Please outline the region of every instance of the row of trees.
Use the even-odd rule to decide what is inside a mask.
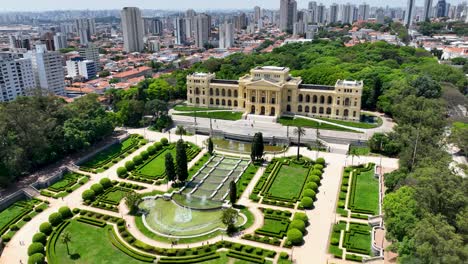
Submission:
[[[116,123],[114,113],[106,112],[103,106],[99,103],[97,95],[87,95],[68,104],[61,98],[47,95],[38,95],[27,97],[20,97],[11,102],[0,104],[0,185],[7,185],[13,182],[19,176],[28,174],[41,167],[62,157],[66,154],[87,149],[94,143],[103,139],[112,134]]]
[[[186,143],[181,139],[176,142],[176,162],[175,164],[171,153],[167,153],[165,157],[165,170],[168,181],[172,181],[173,182],[177,181],[183,183],[188,179],[188,169],[186,149]]]

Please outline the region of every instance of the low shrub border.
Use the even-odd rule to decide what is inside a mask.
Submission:
[[[232,257],[238,259],[244,260],[253,263],[257,263],[261,264],[265,263],[265,259],[256,255],[251,254],[243,253],[236,251],[229,250],[227,254],[228,257]]]
[[[82,216],[77,218],[77,221],[80,222],[92,225],[98,227],[105,227],[107,225],[106,222],[92,218],[86,217],[87,216]]]

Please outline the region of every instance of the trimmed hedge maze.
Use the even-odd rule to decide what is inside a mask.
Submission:
[[[349,230],[346,230],[347,223],[344,221],[340,221],[339,223],[334,225],[330,240],[329,251],[335,258],[342,259],[343,255],[343,250],[339,247],[340,239],[340,235],[342,231],[344,231],[344,235],[342,243],[342,247],[346,249],[346,252],[351,254],[346,254],[345,259],[355,261],[361,262],[363,258],[360,256],[355,255],[351,253],[354,253],[364,255],[371,256],[371,227],[366,224],[357,223],[349,222]]]
[[[44,196],[54,198],[56,199],[64,197],[71,193],[90,180],[89,176],[76,173],[72,172],[69,172],[64,175],[62,179],[45,189],[40,191],[40,194]]]
[[[133,160],[127,162],[124,167],[118,168],[118,176],[121,178],[126,178],[129,180],[158,185],[164,183],[166,177],[165,170],[165,154],[170,152],[175,160],[176,152],[175,144],[169,144],[167,139],[163,138],[160,142],[156,142],[146,150],[133,158]],[[200,148],[190,142],[186,142],[187,161],[189,162],[195,158],[200,151]]]
[[[2,241],[5,243],[9,242],[16,232],[34,217],[48,207],[47,203],[42,201],[38,199],[33,199],[29,200],[22,200],[14,203],[4,210],[0,212],[0,236],[2,237]]]
[[[254,235],[248,234],[245,235],[241,238],[245,239],[259,242],[278,246],[281,244],[282,240],[286,235],[289,225],[291,221],[292,212],[286,210],[285,211],[269,209],[270,208],[260,208],[264,215],[264,223],[262,227],[256,230]]]
[[[193,248],[182,248],[178,249],[154,247],[136,239],[128,232],[125,221],[120,218],[84,210],[74,209],[75,218],[60,222],[45,235],[47,240],[46,249],[47,259],[49,264],[62,263],[59,261],[69,258],[66,251],[64,243],[57,243],[63,232],[68,232],[73,237],[80,237],[80,239],[75,239],[70,245],[71,254],[79,254],[81,261],[86,261],[93,257],[92,262],[99,262],[99,260],[109,259],[109,255],[112,255],[113,263],[153,263],[158,255],[160,257],[158,263],[176,264],[177,263],[199,263],[220,258],[221,255],[247,261],[251,263],[265,263],[267,258],[273,259],[277,252],[256,247],[225,241],[220,241],[215,243]],[[96,239],[93,243],[94,247],[90,248],[89,245],[91,239]],[[220,249],[226,249],[228,253],[220,253]],[[43,246],[37,250],[44,250]],[[115,227],[110,224],[116,225]]]
[[[296,202],[301,201],[298,208],[303,209],[311,209],[320,183],[325,163],[324,159],[319,159],[315,162],[308,159],[303,158],[298,161],[293,158],[276,158],[269,163],[264,173],[257,183],[249,199],[257,202],[261,200],[262,203],[286,207],[294,209]]]
[[[144,137],[139,135],[133,134],[128,138],[120,143],[116,143],[92,156],[86,161],[80,164],[80,170],[95,173],[101,172],[106,170],[116,163],[120,161],[135,151],[141,146],[145,145],[148,141],[143,138]]]

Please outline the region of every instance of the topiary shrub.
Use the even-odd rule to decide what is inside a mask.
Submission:
[[[148,151],[142,151],[140,154],[143,160],[144,160],[148,159],[149,155]]]
[[[28,260],[28,264],[44,264],[45,262],[45,258],[44,254],[40,253],[36,253],[29,256]]]
[[[157,142],[152,146],[154,146],[156,151],[158,151],[162,149],[163,147],[162,143],[158,142]]]
[[[32,256],[34,254],[39,253],[44,254],[44,245],[40,243],[36,242],[33,242],[28,248],[28,256]]]
[[[300,245],[303,241],[303,235],[301,231],[295,228],[290,228],[287,232],[287,240],[291,242],[294,245]]]
[[[289,257],[288,253],[284,252],[281,252],[280,255],[280,259],[288,259]]]
[[[141,155],[138,155],[136,156],[132,159],[135,165],[139,165],[143,163],[143,159]]]
[[[19,228],[16,224],[12,224],[11,226],[10,224],[10,228],[12,231],[16,231],[20,229]]]
[[[23,221],[24,221],[28,222],[32,219],[30,215],[26,215],[25,217],[24,215]]]
[[[47,240],[47,236],[43,233],[41,232],[39,232],[35,234],[32,239],[33,242],[37,242],[40,243],[45,246]]]
[[[310,182],[308,182],[305,186],[305,188],[314,190],[315,191],[319,190],[318,189],[318,184],[312,181]]]
[[[310,182],[314,182],[318,184],[319,184],[320,180],[321,180],[319,176],[315,175],[311,175],[309,181]]]
[[[339,201],[338,203],[338,207],[340,208],[344,208],[345,207],[345,203],[343,201]]]
[[[63,219],[71,218],[73,215],[69,207],[65,206],[64,206],[60,208],[59,207],[59,212],[61,215]]]
[[[55,212],[50,215],[48,219],[51,225],[55,227],[56,226],[57,226],[64,221],[63,220],[63,219],[61,214],[57,212]]]
[[[315,199],[316,195],[315,191],[314,191],[311,189],[305,189],[303,193],[304,198],[305,197],[309,197],[313,199]]]
[[[335,245],[339,245],[339,239],[335,238],[331,239],[331,244],[337,246]]]
[[[309,197],[303,197],[301,201],[300,205],[304,207],[303,208],[307,209],[311,209],[313,206],[313,199]]]
[[[96,196],[97,195],[102,194],[104,191],[104,187],[99,183],[95,183],[97,184],[93,184],[91,187],[91,190],[93,190]]]
[[[314,170],[318,170],[322,171],[324,167],[322,164],[315,164],[314,166]]]
[[[168,145],[169,142],[167,138],[161,138],[160,143],[164,146]]]
[[[308,221],[308,217],[305,213],[301,212],[297,212],[296,214],[295,212],[293,219],[296,220],[301,220],[305,223],[309,222]]]
[[[96,195],[94,191],[92,190],[85,190],[82,194],[82,199],[85,201],[92,201],[94,200]]]
[[[156,149],[154,145],[149,147],[148,146],[147,152],[150,154],[148,155],[152,155],[156,153]]]
[[[125,168],[128,170],[126,171],[130,171],[134,169],[135,168],[135,164],[134,162],[130,160],[131,161],[127,161],[125,164]]]
[[[112,187],[113,184],[112,183],[110,179],[108,178],[102,178],[99,183],[103,186],[104,190],[105,189]]]
[[[51,234],[52,230],[52,226],[49,222],[45,222],[43,223],[39,226],[39,229],[42,234],[43,233],[48,236],[49,235]]]
[[[117,174],[119,178],[125,178],[125,177],[127,174],[127,169],[124,167],[119,167],[117,170]]]
[[[314,175],[321,176],[322,175],[322,171],[317,169],[313,169],[315,170],[312,170],[311,174]]]
[[[319,164],[325,166],[325,159],[323,158],[319,158],[314,162],[317,164]]]
[[[290,223],[289,228],[289,229],[293,229],[295,228],[302,232],[300,233],[305,233],[305,225],[304,221],[297,219],[295,220],[294,220]]]

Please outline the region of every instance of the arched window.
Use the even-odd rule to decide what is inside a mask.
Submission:
[[[197,104],[201,103],[200,102],[199,98],[196,98],[195,103]]]
[[[210,103],[212,106],[214,102],[212,98],[210,98]]]
[[[263,105],[261,108],[260,115],[265,115],[265,108]]]
[[[312,108],[312,113],[315,114],[317,113],[317,109],[314,105]]]
[[[255,107],[253,104],[251,107],[251,114],[255,114]]]
[[[231,97],[232,95],[232,94],[231,90],[228,90],[228,97]]]
[[[339,116],[339,110],[337,108],[336,112],[336,116]]]
[[[305,106],[305,112],[308,113],[310,112],[310,110],[309,106]]]
[[[190,97],[189,102],[192,103],[192,98],[191,99]]]
[[[234,100],[234,107],[238,107],[238,103],[237,100]]]
[[[332,104],[333,98],[332,100],[332,96],[328,96],[327,103],[328,104]]]
[[[326,112],[327,115],[331,115],[332,110],[331,109],[330,107],[327,107]]]
[[[351,104],[350,103],[350,99],[349,98],[345,98],[344,102],[344,106],[350,106]]]
[[[317,99],[318,100],[316,95],[314,95],[313,98],[313,103],[317,103]]]
[[[287,112],[291,112],[291,106],[289,105],[287,105],[286,110]]]
[[[234,97],[238,97],[238,91],[236,90],[234,90]]]
[[[302,106],[300,104],[298,107],[298,112],[302,112]]]
[[[230,100],[228,100],[228,106],[232,106],[232,101]]]
[[[275,107],[271,107],[270,116],[275,116],[276,112],[275,114]]]
[[[203,104],[205,104],[205,99],[203,99]]]
[[[349,116],[349,111],[350,110],[346,109],[344,111],[344,116],[347,117]]]
[[[325,98],[322,94],[322,96],[320,96],[320,104],[324,104],[325,102]]]
[[[225,106],[226,104],[226,102],[223,98],[222,100],[222,105]]]
[[[303,101],[303,95],[301,94],[299,94],[298,101],[301,102]]]
[[[221,94],[222,92],[222,96],[226,96],[225,88],[224,90],[223,88]]]
[[[305,100],[308,104],[310,101],[310,95],[306,95],[306,98]]]
[[[210,88],[210,94],[212,97],[213,93],[213,88]]]
[[[200,91],[198,87],[196,87],[195,90],[195,94],[198,95],[200,94]]]
[[[323,114],[324,113],[324,109],[325,108],[321,107],[319,109],[319,114]]]
[[[219,105],[219,99],[216,99],[216,105]]]
[[[216,88],[216,96],[219,96],[219,90],[220,89]]]

